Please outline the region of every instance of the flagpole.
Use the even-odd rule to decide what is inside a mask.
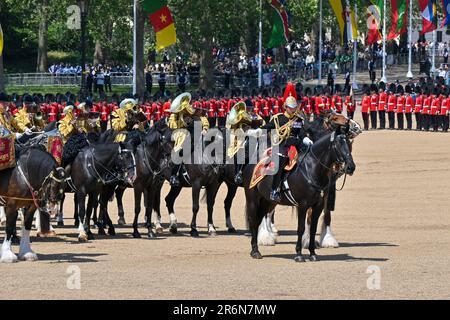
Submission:
[[[432,56],[432,67],[431,69],[432,77],[434,77],[434,73],[436,72],[435,58],[436,54],[436,30],[433,30],[432,36],[433,41]]]
[[[386,84],[387,83],[386,72],[386,0],[384,0],[383,8],[384,6],[383,13],[383,46],[382,55],[383,53],[382,62],[382,76],[381,81]]]
[[[322,0],[320,0],[320,12],[319,31],[319,65],[318,69],[319,73],[318,78],[318,85],[321,85],[322,79],[322,36],[322,27],[323,13],[322,8],[323,10]]]
[[[258,87],[261,88],[262,86],[262,0],[260,0],[260,12],[259,31],[259,51],[258,72]]]
[[[137,20],[137,2],[136,0],[132,2],[134,2],[133,11],[133,94],[136,94],[137,92],[137,59],[136,55],[137,51],[137,26],[136,28]]]
[[[353,83],[352,85],[354,89],[358,89],[358,86],[356,82],[357,63],[357,49],[358,39],[358,35],[356,35],[356,38],[352,41],[354,41],[353,64]],[[354,8],[355,22],[357,25],[357,12],[358,14],[357,7],[357,3],[355,0]]]
[[[406,77],[411,79],[412,77],[413,79],[412,66],[412,21],[412,11],[413,9],[412,4],[412,0],[409,0],[409,28],[408,37],[409,47],[408,66],[408,71]]]

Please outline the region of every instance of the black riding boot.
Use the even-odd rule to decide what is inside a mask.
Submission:
[[[178,178],[178,175],[181,165],[175,165],[172,170],[171,176],[169,180],[171,186],[179,186],[180,184],[180,182]]]
[[[289,160],[290,159],[286,156],[280,156],[279,159],[279,166],[278,171],[273,177],[272,186],[272,190],[270,196],[271,201],[280,202],[281,198],[280,187],[284,177],[284,169],[287,164],[288,164]]]

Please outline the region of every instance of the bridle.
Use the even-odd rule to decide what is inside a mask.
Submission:
[[[164,170],[169,167],[169,161],[167,161],[167,158],[170,157],[170,152],[163,152],[163,160],[164,164],[162,167],[160,164],[157,160],[148,153],[146,146],[147,146],[147,142],[141,137],[141,143],[143,147],[144,157],[143,161],[145,166],[153,176],[154,177],[155,177],[160,174]],[[162,141],[164,141],[165,137],[165,135],[160,135],[158,141],[158,147],[162,146]],[[152,168],[152,163],[157,168],[156,170]]]

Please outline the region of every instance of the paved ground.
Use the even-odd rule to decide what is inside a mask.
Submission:
[[[243,191],[239,192],[233,207],[233,219],[239,235],[226,234],[222,206],[225,190],[219,194],[215,220],[220,232],[214,239],[206,235],[206,210],[202,206],[199,218],[201,237],[197,239],[190,238],[185,223],[189,223],[191,202],[189,190],[185,190],[176,205],[181,230],[177,237],[167,234],[156,240],[130,238],[131,227],[120,228],[116,237],[101,237],[88,243],[77,243],[76,230],[70,227],[59,229],[57,238],[44,240],[33,238],[33,246],[41,261],[0,264],[2,275],[0,297],[15,299],[31,298],[118,299],[134,298],[165,299],[354,299],[408,298],[415,299],[450,298],[450,231],[449,188],[450,134],[389,131],[364,132],[355,142],[354,157],[357,167],[355,175],[348,180],[344,191],[339,193],[333,223],[333,230],[341,246],[337,249],[319,249],[320,262],[295,263],[293,257],[296,238],[295,234],[296,218],[289,208],[278,208],[277,221],[281,232],[280,243],[274,247],[261,247],[264,259],[256,261],[249,257],[250,245],[245,232]],[[369,276],[368,270],[380,268],[380,290],[368,290],[367,283]],[[68,290],[67,283],[74,271],[68,267],[79,268],[81,275],[81,290]],[[131,222],[132,202],[131,192],[126,193],[127,222]],[[69,201],[65,211],[67,217],[71,216],[72,208]],[[111,205],[112,215],[116,221],[116,209]],[[66,219],[66,225],[72,225],[73,219]],[[164,207],[164,219],[168,221]],[[165,184],[163,194],[168,189]],[[5,235],[2,227],[0,234]]]

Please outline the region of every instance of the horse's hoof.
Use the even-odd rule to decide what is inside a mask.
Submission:
[[[199,237],[199,234],[197,230],[195,229],[191,229],[190,233],[191,237]]]
[[[118,221],[118,225],[121,226],[127,225],[126,224],[124,217],[119,217]]]
[[[177,226],[175,225],[171,225],[169,230],[171,234],[177,234]]]
[[[77,228],[79,227],[79,221],[75,221],[74,223],[74,227]]]
[[[105,230],[103,228],[99,228],[98,231],[98,235],[103,235],[101,236],[106,235]]]
[[[114,236],[116,235],[115,228],[113,227],[109,227],[108,229],[108,233],[110,236]]]
[[[134,239],[135,238],[141,238],[141,237],[140,233],[136,230],[134,230],[132,235]]]
[[[294,258],[295,262],[305,262],[305,258],[301,255],[298,255]]]
[[[87,235],[79,235],[78,237],[78,241],[81,243],[87,242],[88,240],[88,239]]]
[[[310,255],[310,257],[309,257],[311,262],[315,262],[319,260],[318,259],[317,255],[313,254],[315,255]]]
[[[94,236],[92,232],[88,232],[87,237],[88,240],[94,240]]]
[[[155,232],[152,231],[154,230],[150,230],[149,232],[148,230],[148,238],[153,239],[157,238],[157,236]]]
[[[56,232],[54,231],[50,231],[46,233],[40,232],[38,232],[36,236],[38,237],[45,238],[55,237],[56,236]]]
[[[234,227],[230,227],[232,228],[228,228],[228,233],[234,233],[232,234],[237,233],[236,229]]]
[[[262,259],[262,256],[260,252],[258,251],[252,251],[250,254],[252,258],[257,259]]]
[[[19,245],[20,243],[20,237],[19,237],[15,235],[11,237],[11,244],[15,245]]]
[[[64,227],[64,221],[58,221],[57,224],[58,227]]]
[[[18,261],[18,259],[16,255],[13,252],[9,251],[10,252],[4,253],[2,254],[0,260],[1,263],[13,263]]]
[[[38,259],[38,258],[37,254],[31,251],[24,254],[20,254],[19,252],[19,256],[20,260],[27,261],[37,261]]]
[[[162,226],[157,226],[155,230],[156,234],[163,234],[164,230]]]

